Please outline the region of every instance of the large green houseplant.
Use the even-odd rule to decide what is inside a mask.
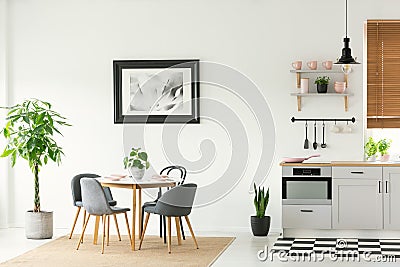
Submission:
[[[265,212],[269,202],[269,189],[265,192],[264,188],[258,187],[258,191],[256,185],[254,182],[254,189],[255,193],[254,200],[253,200],[256,211],[256,216],[251,216],[251,226],[253,234],[253,235],[258,236],[267,236],[269,231],[270,225],[270,216],[265,216]]]
[[[62,135],[58,128],[60,126],[71,126],[66,122],[66,118],[51,109],[51,104],[37,99],[29,99],[21,103],[7,108],[8,110],[5,127],[1,131],[7,141],[7,145],[0,157],[10,157],[13,168],[18,157],[27,160],[34,177],[34,201],[33,210],[27,212],[25,218],[26,234],[27,238],[36,239],[51,238],[53,233],[53,216],[52,212],[41,211],[41,207],[39,189],[39,176],[40,168],[50,160],[60,164],[63,153],[62,149],[53,138],[56,133]]]

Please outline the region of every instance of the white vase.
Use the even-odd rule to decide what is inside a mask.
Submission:
[[[131,167],[133,168],[130,168],[131,175],[136,179],[139,180],[143,178],[145,172],[145,168],[140,169],[136,167]]]
[[[367,161],[372,162],[376,161],[376,155],[371,155],[373,156],[367,157]]]

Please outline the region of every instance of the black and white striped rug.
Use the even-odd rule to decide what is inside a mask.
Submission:
[[[372,239],[350,238],[278,238],[271,250],[272,253],[280,253],[285,255],[294,256],[314,253],[315,254],[323,254],[328,256],[343,257],[362,257],[363,255],[372,256],[389,256],[397,258],[400,258],[400,239]]]

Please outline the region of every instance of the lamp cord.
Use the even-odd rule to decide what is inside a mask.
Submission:
[[[346,13],[346,19],[345,17],[346,25],[346,39],[347,37],[347,7],[348,3],[347,5],[347,0],[346,1],[346,9],[345,7]]]

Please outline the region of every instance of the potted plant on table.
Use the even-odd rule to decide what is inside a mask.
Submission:
[[[388,161],[390,157],[390,156],[388,153],[388,149],[390,148],[392,140],[384,138],[378,141],[377,146],[378,150],[381,155],[380,161]]]
[[[372,137],[369,137],[368,142],[365,144],[364,149],[368,161],[375,161],[376,159],[376,153],[378,152],[378,148],[377,143],[376,144]]]
[[[254,192],[255,190],[254,204],[256,211],[256,216],[251,216],[251,225],[252,231],[254,236],[267,236],[269,232],[270,226],[270,216],[265,216],[265,212],[269,202],[269,187],[266,193],[264,190],[264,186],[263,188],[259,187],[257,191],[257,188],[255,182],[254,184]]]
[[[7,107],[8,111],[6,121],[6,125],[1,131],[7,140],[7,144],[3,152],[0,157],[10,157],[13,168],[16,162],[17,157],[20,157],[28,162],[34,177],[34,205],[33,210],[26,211],[25,222],[25,227],[26,237],[30,239],[41,239],[52,238],[53,232],[53,213],[41,210],[40,196],[39,191],[39,173],[42,166],[47,164],[49,160],[60,164],[63,153],[62,149],[52,137],[57,133],[62,135],[57,126],[70,126],[65,120],[67,119],[51,109],[51,104],[37,99],[30,99],[11,107]]]
[[[123,158],[124,167],[125,169],[130,168],[129,170],[134,178],[137,179],[142,179],[144,175],[146,169],[148,169],[150,165],[148,161],[148,156],[146,152],[141,150],[141,148],[132,148],[132,149],[129,155],[129,156]]]
[[[328,86],[330,78],[327,76],[320,76],[318,77],[317,77],[314,83],[317,85],[317,92],[320,93],[326,93],[327,91]]]

